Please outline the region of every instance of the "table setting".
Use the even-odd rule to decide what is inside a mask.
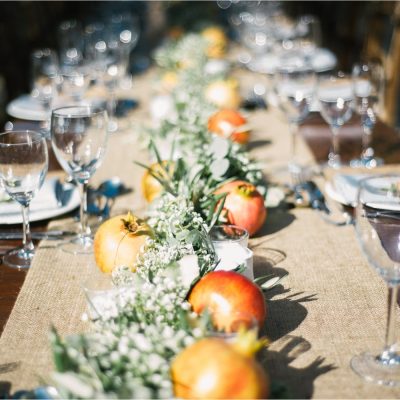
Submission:
[[[375,138],[381,130],[378,105],[379,87],[368,74],[379,69],[371,64],[357,64],[348,75],[336,71],[337,57],[321,45],[319,21],[308,14],[293,21],[272,4],[219,4],[237,38],[230,42],[223,27],[213,24],[166,37],[153,53],[154,64],[141,75],[130,77],[127,66],[140,35],[136,14],[117,14],[85,26],[81,21],[67,21],[59,26],[60,48],[56,62],[52,51],[43,51],[46,80],[34,81],[33,92],[8,103],[8,116],[34,123],[32,130],[18,130],[19,121],[10,121],[12,129],[0,134],[0,244],[6,243],[1,265],[0,286],[7,284],[8,269],[23,275],[9,311],[0,311],[5,323],[0,339],[0,397],[19,398],[397,398],[400,394],[400,356],[396,334],[398,322],[400,203],[400,170],[385,154]],[[262,101],[245,108],[249,89],[263,75]],[[81,89],[64,94],[67,72],[84,79],[71,81]],[[348,153],[346,138],[355,138],[359,144]],[[118,114],[118,103],[129,100],[128,111]],[[383,134],[396,141],[392,130],[384,126]],[[88,83],[79,73],[91,71]],[[22,247],[9,248],[22,241]]]

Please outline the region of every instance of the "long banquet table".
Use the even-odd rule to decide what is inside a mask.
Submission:
[[[400,398],[400,389],[377,386],[363,381],[351,371],[349,363],[352,356],[368,349],[381,349],[384,338],[386,311],[386,285],[372,269],[359,249],[353,226],[336,226],[328,224],[311,208],[271,207],[264,230],[249,242],[254,254],[255,275],[270,273],[282,274],[288,272],[286,279],[279,285],[266,293],[268,315],[265,331],[272,343],[262,359],[273,381],[283,383],[293,398]],[[54,242],[41,241],[31,269],[27,275],[0,339],[0,388],[14,390],[35,388],[53,369],[48,333],[52,324],[63,336],[89,329],[82,317],[86,304],[81,285],[92,275],[93,260],[92,256],[70,256],[56,249]],[[135,82],[132,94],[141,104],[124,123],[125,129],[110,136],[106,159],[94,178],[94,184],[112,176],[119,176],[126,185],[135,188],[131,194],[118,198],[113,213],[130,209],[139,214],[145,205],[140,193],[141,168],[135,165],[134,161],[148,162],[147,156],[138,143],[138,137],[148,119],[151,81],[153,74],[152,70]],[[249,116],[253,131],[250,149],[252,156],[261,162],[267,178],[272,182],[287,183],[286,167],[290,152],[288,125],[274,108],[252,112]],[[303,140],[299,149],[303,159],[311,165],[316,165],[315,157]],[[67,228],[74,223],[70,216],[51,221],[49,226]],[[317,130],[315,121],[302,128],[303,134],[310,139]],[[3,274],[2,286],[7,276]],[[0,309],[5,320],[4,309]],[[16,282],[15,293],[19,289]],[[321,149],[317,142],[316,149]]]

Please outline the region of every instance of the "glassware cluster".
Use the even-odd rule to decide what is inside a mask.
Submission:
[[[137,44],[139,38],[140,28],[138,17],[131,13],[114,13],[106,19],[94,22],[84,27],[76,20],[69,20],[61,23],[58,30],[59,53],[47,48],[36,50],[32,56],[32,96],[42,102],[44,111],[50,120],[50,110],[61,105],[82,104],[90,104],[91,100],[86,97],[89,86],[97,85],[101,88],[105,88],[107,105],[109,116],[109,129],[112,133],[118,129],[118,124],[116,118],[116,91],[129,80],[129,64],[131,52]]]

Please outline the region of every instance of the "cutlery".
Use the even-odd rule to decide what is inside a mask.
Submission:
[[[63,207],[67,205],[70,200],[76,186],[73,181],[69,179],[63,182],[59,180],[56,181],[55,188],[55,196],[59,207]]]
[[[314,209],[316,209],[322,211],[327,214],[331,214],[331,211],[326,204],[324,196],[316,184],[312,181],[305,181],[302,186],[307,192],[309,196],[310,202],[310,206]]]
[[[303,185],[304,190],[306,191],[309,197],[310,207],[318,211],[318,215],[325,221],[336,226],[343,226],[348,225],[353,223],[353,219],[351,215],[347,212],[340,211],[338,219],[333,211],[326,203],[325,197],[316,184],[312,181],[306,181]]]
[[[32,239],[37,240],[61,240],[68,237],[76,235],[76,232],[69,231],[55,230],[50,231],[40,232],[32,232],[31,235]],[[23,235],[22,231],[20,232],[0,232],[0,240],[15,240],[22,239]]]
[[[387,210],[383,211],[379,210],[380,211],[366,211],[365,216],[365,217],[370,218],[386,218],[400,220],[400,212],[392,211],[391,210],[385,211]]]

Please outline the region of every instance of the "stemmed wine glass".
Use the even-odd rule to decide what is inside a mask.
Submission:
[[[376,123],[381,91],[383,87],[384,75],[382,65],[373,62],[355,64],[352,71],[354,93],[356,104],[356,111],[360,116],[363,129],[362,144],[362,150],[360,159],[351,161],[351,166],[363,166],[372,168],[382,164],[383,160],[375,157],[374,149],[371,145],[372,133]]]
[[[341,127],[350,120],[353,112],[353,104],[354,102],[353,89],[351,77],[340,71],[336,73],[326,76],[321,76],[318,82],[317,89],[317,96],[320,107],[320,112],[325,121],[329,124],[332,132],[332,149],[328,156],[328,166],[335,168],[341,167],[340,147],[339,132]]]
[[[134,49],[139,39],[140,31],[140,26],[138,17],[136,15],[129,13],[121,13],[117,14],[113,14],[110,19],[108,25],[108,30],[107,39],[108,45],[112,48],[118,48],[121,53],[122,63],[125,67],[125,72],[126,75],[129,64],[129,59],[131,51]]]
[[[2,185],[10,197],[21,205],[22,209],[23,231],[23,243],[22,247],[14,249],[6,253],[3,258],[3,262],[7,265],[14,268],[23,269],[29,268],[34,254],[34,246],[31,237],[29,221],[29,206],[31,201],[43,184],[48,168],[48,155],[47,144],[44,136],[38,132],[26,130],[27,131],[13,131],[5,132],[0,134],[0,179]]]
[[[85,105],[76,105],[54,109],[52,112],[51,124],[52,146],[57,159],[67,174],[72,177],[79,184],[81,192],[80,229],[78,236],[71,241],[62,244],[61,247],[64,251],[76,254],[88,254],[93,251],[92,246],[93,241],[91,235],[90,229],[87,223],[87,189],[89,180],[93,175],[101,164],[104,157],[108,138],[108,121],[107,112],[105,108]]]
[[[310,111],[310,107],[313,100],[316,82],[316,76],[314,71],[307,62],[303,58],[295,52],[281,57],[280,66],[276,71],[274,88],[278,99],[279,106],[285,115],[289,123],[292,139],[291,160],[289,163],[289,171],[293,173],[300,173],[301,165],[297,159],[296,146],[299,124],[304,121]]]
[[[57,83],[59,68],[58,58],[55,52],[48,48],[35,50],[32,54],[32,89],[31,96],[39,101],[42,105],[46,113],[46,120],[44,125],[44,129],[47,133],[49,129],[49,125],[52,103],[57,93]]]
[[[400,348],[397,343],[395,323],[397,296],[400,283],[400,223],[396,218],[395,212],[400,209],[400,175],[391,174],[372,177],[362,180],[359,187],[355,222],[356,232],[361,247],[370,264],[385,281],[389,289],[388,298],[388,310],[386,328],[385,345],[381,352],[375,353],[366,352],[360,355],[354,356],[351,361],[351,368],[366,380],[391,386],[400,385]]]

